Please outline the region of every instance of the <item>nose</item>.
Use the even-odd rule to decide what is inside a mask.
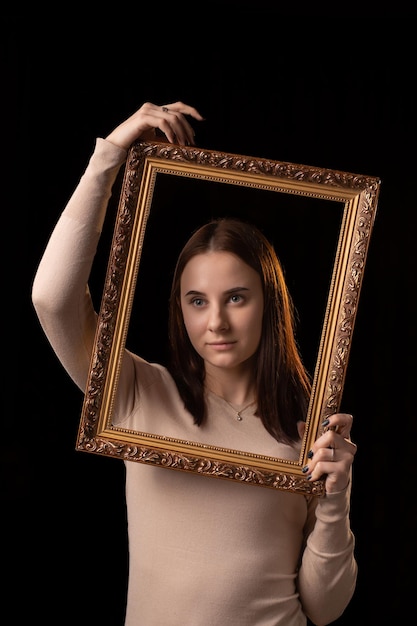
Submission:
[[[225,314],[221,308],[217,308],[211,310],[208,326],[208,329],[212,332],[222,332],[226,331],[229,327],[229,325]]]

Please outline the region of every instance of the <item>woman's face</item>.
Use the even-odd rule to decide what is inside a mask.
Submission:
[[[194,256],[185,267],[180,281],[181,295],[181,305],[185,326],[191,342],[198,354],[204,359],[206,366],[231,369],[240,367],[252,357],[258,348],[261,336],[264,301],[261,280],[257,272],[235,255],[227,252],[210,252]]]

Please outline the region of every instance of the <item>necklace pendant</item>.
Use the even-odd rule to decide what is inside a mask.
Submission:
[[[242,418],[239,412],[237,412],[236,416],[236,420],[238,421],[242,421]]]

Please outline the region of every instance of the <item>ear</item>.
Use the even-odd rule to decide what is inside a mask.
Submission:
[[[297,422],[297,427],[300,439],[302,439],[304,435],[306,425],[304,421],[301,420]]]

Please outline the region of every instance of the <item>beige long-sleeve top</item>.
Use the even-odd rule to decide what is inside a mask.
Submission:
[[[318,498],[149,466],[138,462],[126,461],[126,493],[129,545],[129,573],[125,626],[301,626],[307,623],[306,615],[317,625],[329,624],[340,616],[352,597],[356,583],[357,567],[354,555],[354,540],[349,521],[350,489]],[[107,141],[99,138],[86,170],[50,238],[33,283],[33,302],[41,324],[61,363],[81,390],[85,389],[97,320],[87,285],[108,203],[117,174],[126,158],[126,152]],[[298,459],[298,450],[277,443],[248,408],[241,422],[234,420],[221,399],[209,393],[209,413],[207,425],[198,428],[184,408],[173,380],[164,366],[149,363],[126,350],[113,420],[120,426],[157,433],[285,458]]]

